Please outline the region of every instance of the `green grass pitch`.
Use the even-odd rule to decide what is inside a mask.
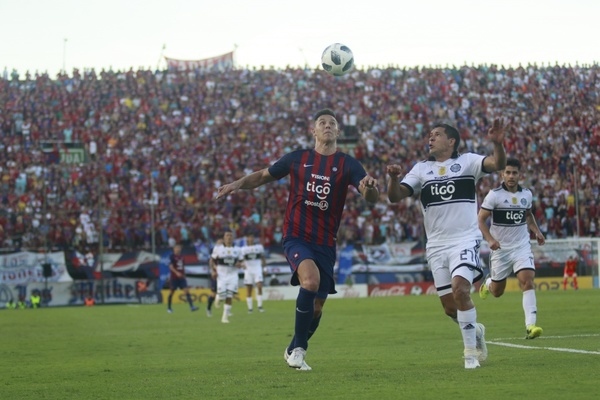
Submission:
[[[165,305],[125,305],[0,311],[1,358],[0,399],[395,399],[588,399],[597,397],[600,365],[600,289],[576,291],[538,291],[538,325],[544,328],[543,337],[533,340],[525,340],[521,293],[506,293],[502,298],[481,300],[474,294],[479,321],[486,325],[489,357],[478,370],[465,370],[462,358],[462,342],[458,327],[443,313],[437,296],[419,296],[328,300],[319,330],[310,342],[306,360],[313,370],[305,372],[288,368],[283,359],[283,350],[291,338],[295,304],[291,301],[265,302],[266,313],[247,314],[245,303],[235,302],[230,324],[220,323],[221,309],[216,309],[212,318],[205,316],[204,305],[193,314],[186,305],[175,305],[173,314],[167,314]]]

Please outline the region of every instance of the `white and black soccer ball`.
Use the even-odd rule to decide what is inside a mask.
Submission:
[[[354,57],[352,52],[348,46],[340,43],[334,43],[327,47],[322,54],[321,61],[323,69],[328,73],[335,76],[341,76],[351,71],[354,64]]]

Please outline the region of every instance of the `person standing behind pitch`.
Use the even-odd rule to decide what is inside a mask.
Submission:
[[[478,216],[479,226],[484,238],[488,243],[491,249],[490,262],[490,275],[480,287],[479,294],[482,299],[486,299],[490,293],[495,297],[500,297],[504,293],[508,276],[514,271],[522,291],[522,304],[525,315],[526,339],[533,339],[541,335],[543,331],[541,327],[536,326],[537,310],[535,289],[533,285],[535,274],[534,258],[531,249],[529,231],[533,232],[539,245],[545,245],[545,239],[538,226],[532,213],[532,194],[529,189],[523,188],[519,185],[521,163],[518,159],[508,158],[506,166],[502,174],[503,182],[501,186],[489,192],[483,201]],[[486,224],[491,215],[491,228]]]
[[[229,323],[229,316],[231,316],[232,302],[233,296],[237,294],[239,281],[238,268],[242,266],[241,248],[233,245],[233,233],[230,231],[225,231],[223,238],[223,245],[215,246],[211,255],[210,263],[211,269],[211,274],[216,275],[217,283],[217,302],[221,301],[225,298],[225,304],[223,308],[222,323]]]
[[[186,296],[186,298],[190,306],[191,311],[195,311],[199,308],[194,306],[190,295],[185,273],[185,268],[183,258],[181,254],[182,247],[177,243],[173,248],[173,252],[170,256],[169,268],[170,270],[170,278],[169,282],[170,286],[170,292],[168,298],[168,313],[173,313],[172,306],[172,298],[174,293],[178,288],[183,290]]]
[[[504,168],[507,159],[503,143],[505,135],[505,123],[499,119],[495,119],[487,135],[494,145],[493,156],[485,156],[472,153],[458,154],[460,139],[458,130],[447,124],[435,125],[429,135],[429,159],[416,164],[400,183],[399,176],[402,170],[401,165],[389,165],[386,170],[389,176],[388,197],[393,204],[420,191],[420,198],[427,238],[426,251],[427,262],[433,274],[434,282],[445,313],[458,323],[463,337],[465,369],[480,368],[480,361],[487,359],[487,348],[485,342],[485,327],[477,321],[476,309],[470,295],[472,283],[480,279],[483,274],[479,258],[479,248],[482,235],[478,228],[476,183],[484,175]]]
[[[315,113],[312,133],[315,139],[314,149],[295,150],[285,155],[268,168],[256,171],[218,189],[217,198],[222,198],[239,189],[252,189],[290,175],[290,188],[283,229],[283,242],[284,252],[293,272],[291,284],[300,287],[296,301],[294,337],[283,353],[289,367],[305,371],[311,369],[305,362],[308,341],[316,331],[321,319],[323,306],[329,294],[336,293],[333,269],[336,259],[336,238],[349,186],[354,186],[368,202],[373,203],[379,199],[377,180],[367,174],[362,165],[354,158],[337,150],[337,141],[340,131],[335,113],[328,108]]]
[[[244,260],[245,267],[244,270],[244,283],[247,289],[247,297],[246,299],[249,313],[253,313],[253,306],[252,291],[253,285],[256,285],[256,295],[257,305],[259,312],[264,312],[263,305],[262,291],[263,285],[263,268],[266,267],[265,250],[262,244],[259,243],[255,244],[255,238],[253,234],[246,235],[246,245],[241,247],[241,254]]]
[[[568,278],[571,277],[573,281],[573,286],[575,290],[578,290],[577,274],[577,270],[578,260],[574,255],[570,255],[568,259],[565,263],[563,274],[563,290],[567,291],[568,282]]]

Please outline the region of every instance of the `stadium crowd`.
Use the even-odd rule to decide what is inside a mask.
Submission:
[[[287,198],[286,185],[277,182],[255,191],[240,191],[225,201],[214,201],[216,188],[251,171],[266,167],[287,151],[311,145],[310,118],[320,108],[329,107],[336,111],[343,127],[342,143],[382,183],[387,163],[401,163],[407,171],[416,162],[427,158],[427,134],[432,123],[442,121],[458,126],[462,136],[461,152],[489,153],[486,131],[492,117],[506,117],[512,125],[506,143],[508,155],[517,157],[525,164],[525,186],[534,190],[535,216],[546,237],[598,236],[600,170],[600,66],[535,66],[508,68],[492,65],[474,66],[414,68],[373,68],[355,71],[339,79],[311,69],[237,69],[225,71],[74,71],[51,78],[47,74],[6,72],[0,80],[0,247],[7,249],[75,248],[98,245],[100,238],[109,249],[150,248],[154,222],[156,246],[164,246],[174,240],[186,243],[215,241],[227,226],[239,234],[264,232],[264,245],[281,240],[281,210]],[[382,186],[382,200],[372,207],[356,193],[349,195],[339,238],[370,243],[421,239],[423,234],[421,213],[415,198],[393,205],[388,203]],[[59,155],[68,153],[79,144],[85,148],[88,159],[70,163],[58,162]],[[479,200],[500,183],[495,173],[479,181]]]

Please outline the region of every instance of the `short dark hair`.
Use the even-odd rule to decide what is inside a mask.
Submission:
[[[337,121],[337,118],[334,112],[330,109],[326,108],[326,109],[319,110],[315,115],[314,117],[314,121],[317,121],[318,118],[323,115],[329,115],[336,119]]]
[[[455,139],[454,150],[451,156],[451,158],[458,158],[458,150],[460,143],[461,140],[459,131],[454,127],[448,124],[442,123],[438,123],[434,125],[432,129],[438,128],[439,127],[443,128],[448,138],[450,138]]]
[[[519,171],[521,167],[521,163],[518,159],[514,158],[507,158],[506,166],[509,166],[516,167]]]

